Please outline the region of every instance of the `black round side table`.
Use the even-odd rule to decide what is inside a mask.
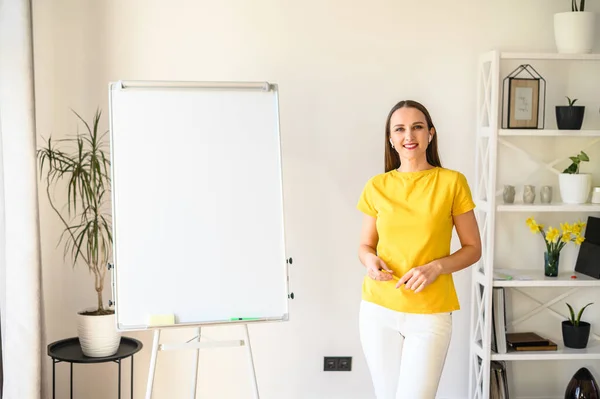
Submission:
[[[131,398],[133,399],[133,376],[134,368],[133,355],[141,350],[143,346],[141,342],[135,339],[127,337],[122,337],[118,351],[114,355],[105,357],[89,357],[83,354],[78,338],[74,337],[54,342],[48,345],[47,353],[53,359],[52,372],[52,397],[55,399],[55,364],[62,362],[66,362],[70,363],[70,398],[73,398],[73,363],[88,364],[110,362],[114,362],[118,364],[118,398],[121,399],[121,360],[131,356]]]

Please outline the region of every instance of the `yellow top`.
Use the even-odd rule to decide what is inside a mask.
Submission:
[[[449,255],[453,228],[453,217],[471,210],[475,207],[466,178],[459,172],[439,167],[415,172],[401,172],[394,170],[374,176],[366,184],[360,197],[357,208],[368,215],[375,217],[379,238],[376,250],[377,254],[388,266],[398,278],[402,276],[412,268],[426,264],[432,261]],[[418,293],[401,287],[396,290],[397,279],[383,282],[371,279],[368,275],[364,278],[362,292],[363,299],[396,311],[411,313],[429,313],[448,312],[461,309],[451,274],[441,274],[434,282]]]

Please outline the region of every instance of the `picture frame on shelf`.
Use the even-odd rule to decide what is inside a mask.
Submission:
[[[523,64],[518,67],[509,74],[503,81],[503,113],[502,120],[503,128],[510,129],[543,129],[545,125],[545,107],[546,85],[545,79],[529,64]]]
[[[516,78],[510,80],[509,85],[508,120],[508,128],[538,128],[539,96],[539,80],[533,79],[524,79]]]

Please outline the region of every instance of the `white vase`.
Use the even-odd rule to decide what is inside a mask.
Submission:
[[[588,11],[582,12],[566,12],[554,14],[554,31],[556,47],[559,53],[579,54],[584,53],[591,53],[594,46],[595,30],[596,30],[595,13]]]
[[[562,202],[568,204],[580,204],[587,203],[590,195],[591,189],[592,178],[591,174],[575,174],[561,173],[559,176],[559,186]]]
[[[115,355],[120,345],[121,335],[116,329],[115,314],[103,315],[85,315],[81,312],[77,314],[77,325],[79,341],[84,355],[91,357],[102,357]]]

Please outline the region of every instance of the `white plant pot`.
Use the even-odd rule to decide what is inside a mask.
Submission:
[[[591,174],[573,174],[561,173],[559,176],[559,188],[562,202],[568,204],[580,204],[587,203],[591,192],[592,178]]]
[[[594,46],[594,42],[596,26],[595,12],[585,11],[583,12],[566,12],[554,14],[554,31],[556,47],[559,53],[579,54],[584,53],[591,53]]]
[[[116,329],[115,314],[103,315],[83,315],[82,312],[77,314],[77,323],[78,335],[83,354],[89,357],[102,357],[114,355],[117,351],[120,344],[121,335]]]

